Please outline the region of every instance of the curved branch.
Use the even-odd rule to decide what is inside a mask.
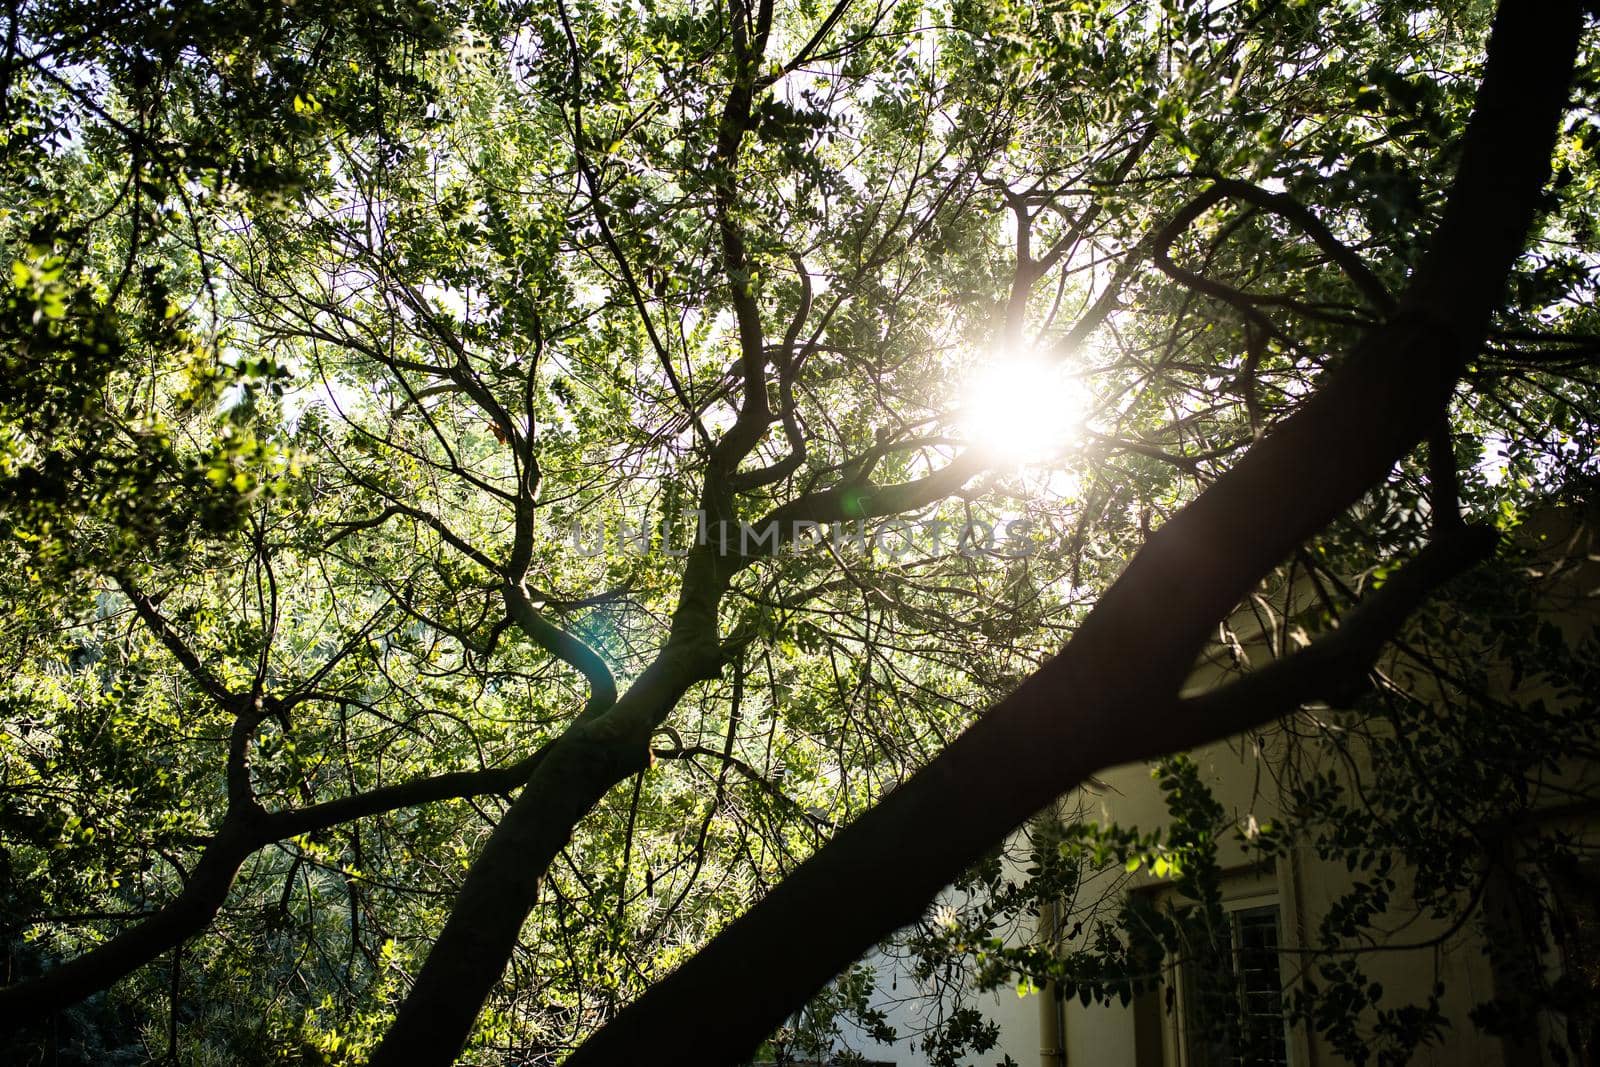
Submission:
[[[581,639],[546,620],[539,612],[525,587],[520,584],[507,582],[503,587],[503,596],[508,613],[520,629],[542,649],[576,669],[586,680],[591,690],[582,715],[592,715],[616,703],[618,692],[613,675],[602,657]]]
[[[220,909],[244,860],[261,845],[247,819],[226,818],[177,896],[146,919],[94,949],[36,978],[0,989],[0,1029],[18,1027],[62,1009],[108,987],[204,929]]]
[[[525,783],[544,759],[549,746],[505,767],[450,773],[400,783],[298,809],[269,813],[257,812],[225,818],[176,897],[106,943],[37,977],[0,989],[0,1028],[18,1026],[66,1007],[107,988],[208,927],[224,903],[239,870],[250,855],[274,842],[397,810],[440,801],[512,792]]]
[[[237,695],[227,688],[205,665],[161,612],[156,601],[133,584],[131,580],[120,576],[114,581],[151,632],[173,656],[206,695],[222,709],[233,710],[238,702]]]
[[[1272,192],[1248,182],[1232,179],[1219,179],[1212,186],[1223,196],[1248,202],[1296,223],[1305,234],[1340,268],[1374,308],[1382,312],[1393,311],[1396,301],[1388,289],[1357,252],[1338,239],[1310,208],[1287,193]]]
[[[739,537],[737,549],[725,535],[717,549],[736,571],[759,559],[775,554],[797,531],[797,526],[834,523],[887,517],[921,509],[951,496],[986,468],[986,462],[979,450],[968,448],[942,467],[921,478],[905,482],[882,485],[864,484],[851,478],[831,488],[810,492],[773,509],[752,525],[758,536],[753,538]]]
[[[133,605],[137,614],[204,692],[223,710],[233,715],[225,764],[225,780],[229,816],[241,816],[259,808],[251,784],[247,760],[248,746],[257,728],[266,715],[260,697],[231,691],[202,662],[158,608],[158,604],[124,577],[117,577],[117,584]]]
[[[800,467],[807,457],[807,445],[797,417],[794,390],[794,381],[802,362],[802,355],[796,350],[799,334],[810,314],[813,300],[813,284],[802,259],[794,254],[792,259],[801,281],[801,293],[798,307],[777,353],[780,414],[789,451],[784,458],[761,470],[733,474],[728,480],[730,488],[735,491],[746,491],[779,482]]]
[[[734,424],[712,449],[712,462],[730,472],[757,445],[770,424],[771,414],[767,393],[766,348],[762,318],[754,285],[754,270],[748,256],[745,231],[738,217],[737,166],[744,139],[753,124],[752,112],[772,20],[773,0],[759,0],[753,21],[746,0],[730,0],[735,67],[719,120],[711,169],[714,215],[720,237],[729,299],[736,319],[742,378],[742,401]]]
[[[361,519],[331,523],[340,530],[324,543],[324,547],[329,547],[356,532],[380,526],[396,515],[411,518],[437,533],[441,539],[491,574],[500,574],[503,570],[493,559],[452,530],[442,519],[420,508],[391,500],[377,515]],[[381,489],[363,481],[364,485],[380,495],[387,496]]]
[[[271,813],[261,821],[263,845],[295,836],[317,832],[364,818],[434,802],[480,796],[509,794],[524,784],[546,755],[547,745],[527,757],[504,767],[452,772],[399,783],[297,809]]]
[[[1275,193],[1243,181],[1219,178],[1181,209],[1152,239],[1152,261],[1167,275],[1187,287],[1230,305],[1257,327],[1276,336],[1278,332],[1258,309],[1262,305],[1278,305],[1314,317],[1326,317],[1320,309],[1284,294],[1262,294],[1247,292],[1175,264],[1170,255],[1171,244],[1208,209],[1227,199],[1240,200],[1293,221],[1341,269],[1374,308],[1384,315],[1396,310],[1396,302],[1382,282],[1358,254],[1340,241],[1308,207],[1286,193]]]

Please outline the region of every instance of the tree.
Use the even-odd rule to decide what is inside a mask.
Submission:
[[[1217,4],[786,8],[755,7],[227,8],[183,4],[157,25],[50,3],[11,12],[5,119],[16,143],[7,359],[30,372],[5,396],[4,513],[17,678],[8,691],[7,911],[52,922],[31,975],[0,993],[12,1023],[61,1009],[134,974],[140,1011],[166,1010],[167,1036],[390,1062],[449,1062],[467,1041],[539,1055],[580,1044],[577,1062],[732,1062],[1031,813],[1102,765],[1175,752],[1279,716],[1358,679],[1389,636],[1434,590],[1493,550],[1481,521],[1592,471],[1588,124],[1564,121],[1582,24],[1579,4],[1505,5],[1486,47],[1480,6]],[[1390,579],[1302,652],[1202,699],[1175,696],[1208,633],[1277,563],[1314,547],[1335,566],[1394,565]],[[1018,367],[1063,359],[1079,389],[1044,395],[1068,433],[1003,449],[960,386],[999,349]],[[1514,477],[1489,484],[1478,458],[1489,440],[1513,442]],[[662,1049],[714,992],[725,1025]],[[630,539],[591,554],[574,522],[616,528],[629,516]],[[255,1030],[226,1009],[248,998],[264,1006]],[[834,535],[873,526],[876,554]],[[74,915],[115,931],[74,936]]]

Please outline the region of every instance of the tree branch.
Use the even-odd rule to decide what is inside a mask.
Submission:
[[[1449,529],[1340,620],[1338,628],[1295,654],[1278,659],[1232,683],[1180,701],[1176,725],[1160,737],[1160,750],[1148,754],[1156,756],[1236,734],[1287,714],[1304,704],[1318,700],[1336,701],[1350,692],[1374,663],[1382,647],[1429,595],[1453,578],[1491,556],[1499,536],[1491,526],[1477,525]]]
[[[0,1027],[16,1026],[71,1005],[106,988],[207,928],[223,904],[239,870],[249,856],[271,843],[393,811],[445,800],[512,792],[525,783],[544,757],[548,746],[506,767],[447,773],[387,786],[298,809],[270,813],[258,812],[226,817],[175,898],[98,947],[35,978],[0,989]]]
[[[525,587],[519,584],[507,582],[502,591],[508,613],[521,630],[542,649],[576,669],[589,684],[590,694],[582,715],[592,715],[615,703],[618,695],[615,680],[603,658],[581,639],[546,620],[536,608]]]

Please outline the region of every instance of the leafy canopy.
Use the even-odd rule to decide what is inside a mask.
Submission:
[[[0,239],[10,263],[0,317],[0,580],[6,600],[0,925],[16,982],[91,960],[64,1037],[23,1033],[16,1048],[93,1062],[139,1058],[173,1041],[197,1062],[361,1062],[378,1043],[512,796],[557,741],[616,706],[640,757],[559,846],[469,1045],[471,1062],[543,1061],[575,1045],[909,774],[1056,650],[1147,537],[1297,406],[1402,286],[1440,212],[1479,79],[1489,12],[1481,2],[795,2],[100,4],[37,0],[1,14]],[[1595,470],[1593,274],[1597,134],[1587,56],[1537,233],[1510,280],[1511,295],[1433,441],[1295,560],[1332,589],[1312,631],[1352,604],[1354,578],[1395,565],[1451,510],[1508,527],[1552,495],[1582,496]],[[1374,794],[1426,816],[1437,841],[1348,840],[1363,815],[1336,787],[1296,786],[1304,832],[1331,851],[1362,848],[1375,885],[1399,858],[1423,864],[1422,905],[1471,907],[1471,815],[1412,795],[1414,767]],[[1042,454],[1013,457],[963,421],[985,369],[1009,359],[1048,363],[1076,399]],[[1498,747],[1521,775],[1572,738],[1540,710],[1502,708],[1467,731],[1376,696],[1370,714],[1403,723],[1435,763]],[[1070,826],[1022,897],[979,870],[995,911],[1030,907],[1092,862],[1128,863],[1140,851],[1185,879],[1205,870],[1193,840],[1151,853],[1137,834]],[[988,977],[1073,978],[1086,995],[1117,996],[1150,961],[1125,921],[1082,958],[983,957]],[[855,970],[771,1049],[820,1050],[852,1013],[883,1029]],[[820,523],[816,541],[710,554],[691,537],[705,524]],[[994,1037],[959,1011],[917,1040],[950,1060]],[[162,915],[188,924],[163,944],[129,937]],[[971,956],[966,935],[922,948]]]

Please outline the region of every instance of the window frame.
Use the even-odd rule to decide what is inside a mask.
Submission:
[[[1220,904],[1230,921],[1230,934],[1236,959],[1239,951],[1238,928],[1233,919],[1234,913],[1268,907],[1276,909],[1281,979],[1285,998],[1297,979],[1283,964],[1283,946],[1289,943],[1295,920],[1291,907],[1292,895],[1284,892],[1278,872],[1256,868],[1234,871],[1224,877],[1224,898]],[[1208,1067],[1193,1052],[1189,1026],[1192,992],[1191,983],[1185,980],[1183,962],[1169,957],[1163,964],[1163,979],[1175,992],[1172,1010],[1168,1011],[1164,1002],[1160,1006],[1162,1017],[1162,1064],[1172,1067]],[[1289,1023],[1285,1012],[1284,1029],[1286,1061],[1290,1067],[1305,1067],[1309,1062],[1303,1036]]]

